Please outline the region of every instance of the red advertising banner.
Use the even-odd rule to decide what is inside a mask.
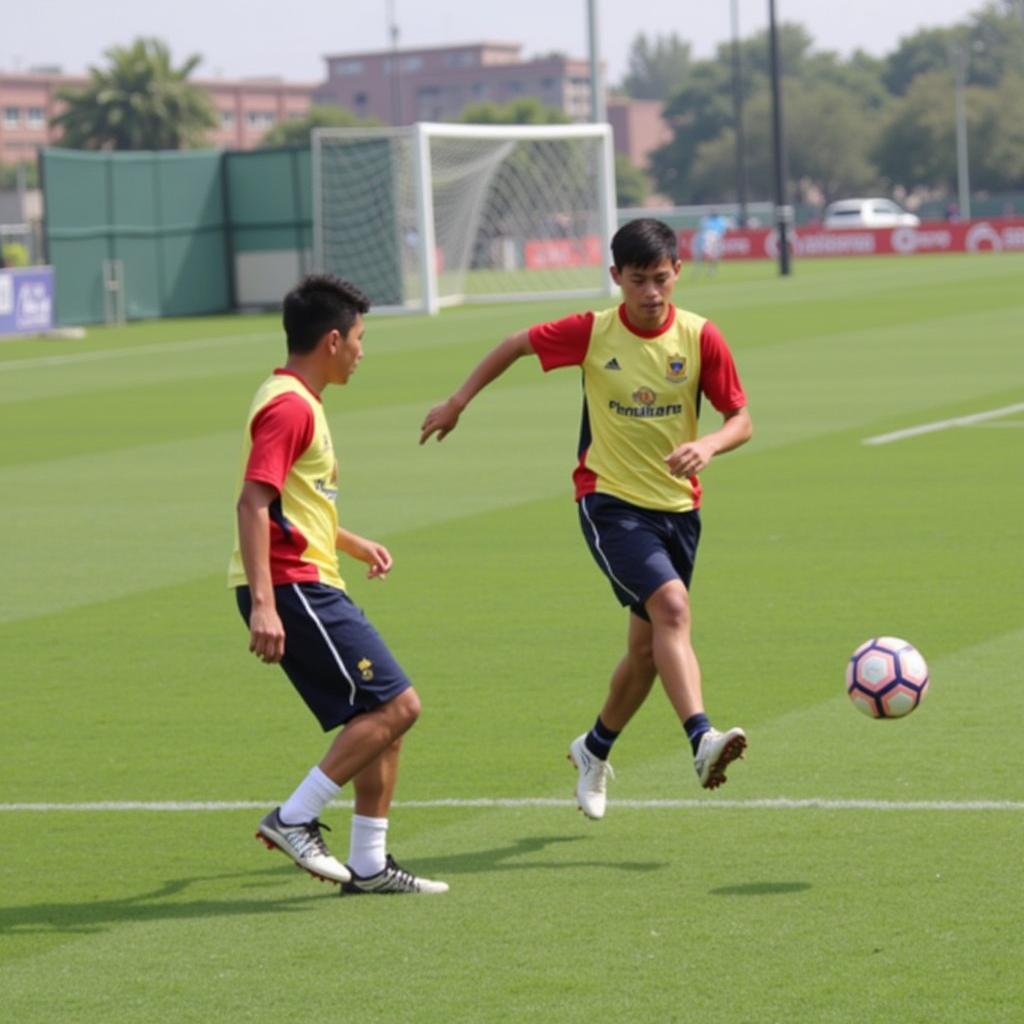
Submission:
[[[926,222],[918,227],[826,229],[812,226],[799,227],[789,233],[791,251],[798,258],[837,257],[884,254],[911,255],[920,253],[1024,251],[1024,218],[995,218],[956,222]],[[774,228],[729,230],[723,241],[722,259],[773,259],[777,257],[777,234]],[[680,257],[692,258],[693,231],[679,231]]]
[[[600,265],[604,262],[601,238],[596,235],[589,235],[581,238],[558,238],[527,240],[524,244],[524,266],[529,269],[546,269]]]

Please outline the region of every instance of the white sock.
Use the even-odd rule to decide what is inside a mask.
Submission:
[[[281,807],[279,817],[282,822],[289,825],[302,824],[318,818],[325,807],[340,791],[341,787],[332,781],[318,766],[314,766],[299,786]]]
[[[351,821],[351,838],[348,865],[356,874],[364,878],[378,873],[386,867],[386,854],[388,819],[371,817],[353,814]]]

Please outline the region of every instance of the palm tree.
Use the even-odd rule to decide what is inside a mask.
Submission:
[[[138,38],[129,47],[115,46],[104,52],[110,63],[107,69],[90,68],[90,82],[83,90],[63,89],[58,94],[67,107],[53,119],[53,125],[62,129],[61,145],[78,149],[153,150],[192,148],[203,145],[207,131],[217,125],[213,104],[203,90],[186,80],[201,60],[199,55],[190,56],[180,68],[173,68],[168,46],[156,38]]]

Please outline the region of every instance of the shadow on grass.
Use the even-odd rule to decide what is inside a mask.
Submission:
[[[573,835],[569,836],[552,836],[524,837],[509,845],[483,850],[461,852],[439,857],[416,858],[410,865],[411,869],[426,875],[467,874],[522,870],[557,870],[589,868],[631,872],[649,872],[663,869],[669,866],[667,862],[645,861],[587,860],[574,859],[560,860],[534,860],[530,856],[544,851],[550,846],[581,841],[588,837]]]
[[[234,917],[272,912],[296,912],[336,888],[324,882],[321,888],[313,888],[309,895],[296,897],[290,888],[287,896],[275,897],[264,893],[257,898],[174,900],[193,885],[232,879],[249,879],[241,888],[262,890],[280,883],[282,872],[279,867],[256,872],[238,872],[167,881],[150,892],[114,899],[92,899],[85,891],[77,902],[27,904],[23,906],[0,907],[0,935],[51,934],[92,934],[103,931],[108,926],[132,922],[217,917]]]
[[[729,886],[725,886],[709,890],[710,895],[739,896],[782,895],[806,891],[812,887],[808,882],[758,882]]]

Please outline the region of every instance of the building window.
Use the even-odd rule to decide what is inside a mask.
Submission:
[[[352,76],[362,74],[364,69],[363,62],[358,60],[335,61],[331,68],[333,76]]]
[[[423,58],[419,56],[407,56],[401,58],[399,62],[399,68],[401,72],[415,72],[420,70],[423,66]]]
[[[247,122],[250,127],[257,128],[268,128],[274,124],[275,118],[273,112],[259,111],[250,111],[247,115]]]
[[[3,113],[3,124],[5,128],[17,128],[20,123],[20,109],[17,107],[5,107]]]
[[[220,111],[221,128],[226,129],[233,129],[235,125],[235,115],[233,111]]]
[[[508,83],[507,90],[508,94],[512,96],[517,96],[522,94],[524,90],[523,84],[518,81],[512,81]]]
[[[357,110],[361,112],[365,110],[369,102],[367,92],[359,92],[354,95],[354,103]]]
[[[460,68],[474,66],[477,64],[476,54],[471,51],[457,51],[446,54],[446,66],[453,68]]]
[[[31,129],[39,130],[45,128],[46,123],[45,116],[45,112],[43,108],[35,107],[30,107],[27,111],[27,126]]]

